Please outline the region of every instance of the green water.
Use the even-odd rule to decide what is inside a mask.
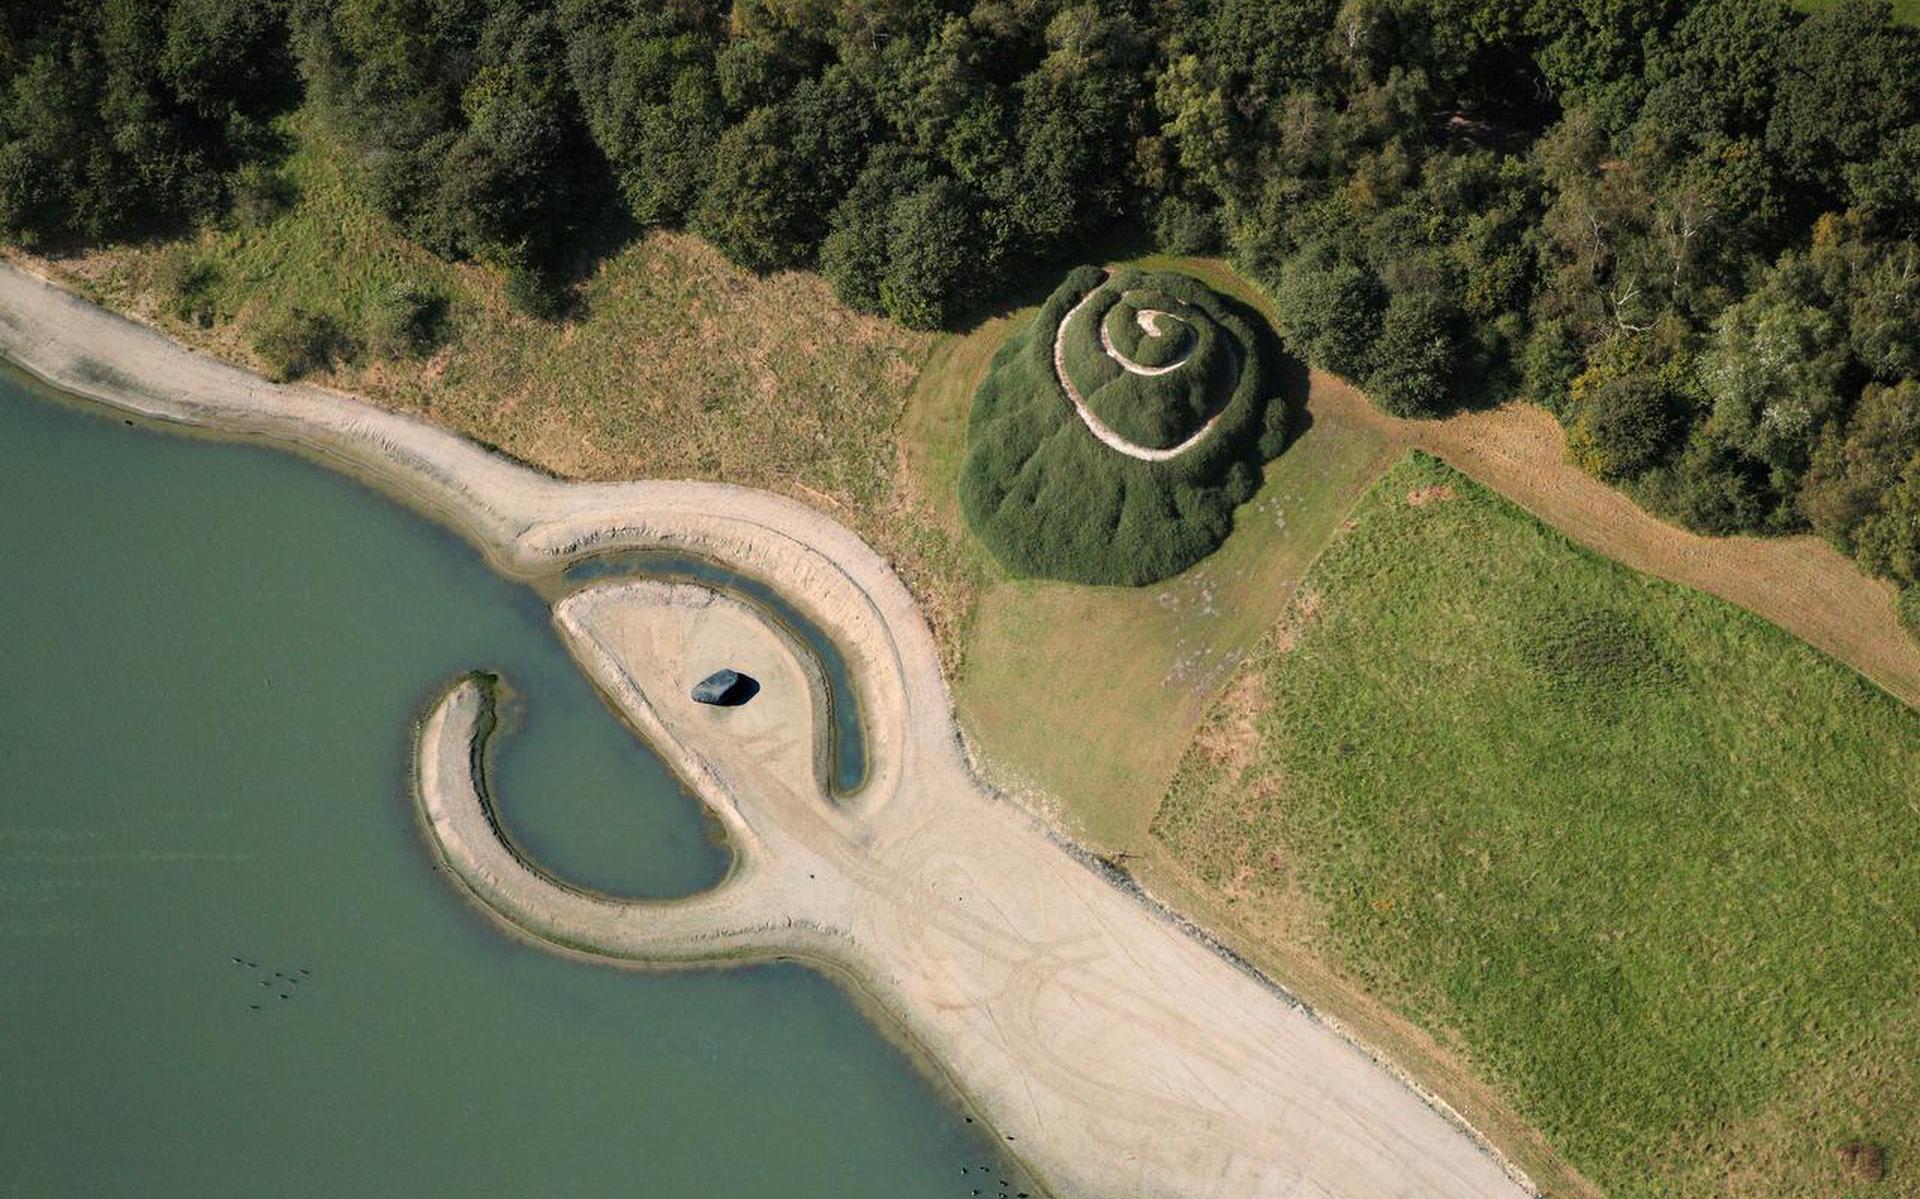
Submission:
[[[702,887],[726,866],[694,804],[607,712],[566,657],[533,593],[499,579],[459,540],[368,492],[287,455],[154,433],[53,403],[9,373],[0,378],[0,1195],[599,1195],[753,1198],[969,1196],[992,1150],[832,984],[798,966],[653,976],[563,960],[508,940],[467,907],[434,871],[404,795],[410,723],[444,680],[474,666],[502,671],[525,701],[497,756],[503,821],[536,858],[564,878],[616,893],[663,896]]]

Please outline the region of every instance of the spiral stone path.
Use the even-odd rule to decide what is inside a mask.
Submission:
[[[194,353],[13,269],[0,268],[0,351],[57,385],[133,414],[299,448],[439,514],[510,573],[543,575],[597,553],[649,548],[701,555],[774,584],[839,645],[859,689],[871,773],[856,797],[829,797],[820,750],[824,714],[817,676],[802,651],[754,606],[702,587],[642,580],[593,584],[558,603],[554,620],[582,669],[720,820],[738,860],[717,889],[676,902],[625,902],[587,894],[544,876],[516,857],[491,822],[485,770],[493,691],[480,677],[455,682],[421,726],[417,757],[418,800],[432,844],[461,888],[518,934],[587,958],[660,967],[781,956],[812,962],[854,986],[1056,1195],[1108,1199],[1510,1199],[1530,1192],[1476,1138],[1382,1064],[1274,987],[1112,881],[975,777],[959,743],[931,635],[900,579],[860,538],[819,512],[774,495],[720,484],[673,482],[574,484],[546,478],[429,424],[316,388],[276,385]],[[764,683],[753,703],[729,710],[693,704],[686,690],[716,664],[739,665]]]
[[[1173,360],[1158,366],[1146,366],[1129,357],[1115,345],[1105,320],[1101,320],[1099,335],[1103,351],[1124,370],[1134,374],[1149,377],[1160,376],[1182,368],[1193,355],[1194,349],[1191,345]],[[1139,326],[1148,336],[1157,338],[1163,335],[1159,326],[1162,320],[1182,321],[1176,314],[1157,309],[1142,308],[1136,311],[1135,318]]]
[[[1082,422],[1096,438],[1121,454],[1144,461],[1166,461],[1187,452],[1211,433],[1224,413],[1219,411],[1190,436],[1173,446],[1164,448],[1143,446],[1124,437],[1100,419],[1090,408],[1068,373],[1065,361],[1065,344],[1069,327],[1087,305],[1097,297],[1103,288],[1103,284],[1093,288],[1064,315],[1056,330],[1053,352],[1054,372],[1063,392]],[[1099,334],[1104,351],[1124,368],[1135,374],[1148,375],[1164,374],[1186,364],[1186,357],[1162,368],[1144,368],[1117,352],[1103,323]]]

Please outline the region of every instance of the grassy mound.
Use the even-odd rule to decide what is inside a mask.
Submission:
[[[1739,1195],[1752,1199],[1920,1194],[1920,945],[1920,823],[1912,819],[1920,764],[1920,717],[1854,674],[1747,611],[1603,560],[1434,459],[1415,455],[1382,478],[1309,573],[1296,614],[1254,659],[1194,742],[1153,828],[1175,855],[1258,920],[1286,920],[1347,976],[1463,1051],[1570,1162],[1614,1199]],[[1883,1148],[1885,1190],[1855,1190],[1843,1167]]]
[[[1096,584],[1140,585],[1176,574],[1212,552],[1230,532],[1234,509],[1257,490],[1261,466],[1285,446],[1290,412],[1281,395],[1282,354],[1257,317],[1187,276],[1121,270],[1109,278],[1091,267],[1077,269],[1005,345],[975,397],[959,494],[967,519],[998,560],[1014,573]],[[1054,371],[1057,334],[1064,371],[1095,418],[1123,440],[1146,451],[1182,450],[1162,461],[1134,457],[1101,440],[1077,414]],[[1128,371],[1103,346],[1104,328],[1116,352],[1152,374]]]

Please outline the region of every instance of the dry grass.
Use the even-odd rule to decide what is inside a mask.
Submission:
[[[947,646],[955,645],[971,604],[965,545],[927,512],[898,447],[896,424],[935,339],[844,308],[817,274],[787,271],[759,277],[733,266],[697,237],[665,231],[648,232],[599,262],[580,286],[578,310],[565,322],[541,322],[509,310],[499,275],[476,265],[443,263],[412,245],[360,199],[350,162],[304,113],[289,123],[297,147],[283,168],[301,195],[295,207],[265,225],[211,230],[190,241],[114,246],[39,265],[97,300],[233,361],[258,366],[251,337],[264,320],[295,306],[327,314],[350,330],[363,328],[374,298],[395,284],[426,288],[448,299],[447,343],[428,357],[380,360],[366,355],[314,379],[389,407],[421,413],[559,476],[588,479],[643,477],[719,479],[778,491],[827,510],[854,527],[892,559],[925,602]],[[166,281],[184,259],[211,267],[210,300],[218,318],[208,327],[175,314]]]

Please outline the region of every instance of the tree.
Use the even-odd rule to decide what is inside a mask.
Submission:
[[[1394,294],[1383,315],[1380,336],[1373,348],[1366,385],[1374,400],[1387,411],[1398,416],[1430,416],[1442,411],[1454,402],[1452,389],[1462,357],[1457,311],[1441,297],[1419,291]]]
[[[702,21],[682,19],[678,8],[651,13],[602,0],[572,0],[565,9],[568,72],[595,145],[608,163],[630,213],[643,224],[677,223],[689,215],[709,177],[714,145],[724,127],[724,113],[713,61],[717,34]]]
[[[1856,552],[1863,566],[1874,573],[1894,579],[1904,585],[1910,603],[1913,590],[1920,585],[1920,454],[1916,454],[1906,465],[1898,478],[1881,499],[1878,511],[1863,518],[1855,530]]]
[[[1569,455],[1580,467],[1602,478],[1615,482],[1640,476],[1675,449],[1684,423],[1684,406],[1668,373],[1647,369],[1623,372],[1605,363],[1592,367],[1573,382],[1570,392]]]
[[[889,266],[892,222],[895,203],[917,191],[932,178],[927,164],[900,146],[886,145],[878,148],[832,215],[832,227],[820,250],[821,270],[841,300],[868,313],[882,311],[881,284]]]
[[[1700,362],[1702,384],[1712,406],[1712,426],[1718,439],[1773,469],[1778,491],[1791,491],[1826,425],[1844,415],[1852,366],[1845,326],[1821,300],[1807,262],[1789,256],[1761,291],[1729,309],[1720,319]]]
[[[942,328],[970,299],[974,281],[979,277],[981,249],[976,225],[956,183],[941,178],[894,202],[889,218],[887,264],[879,286],[881,306],[888,316],[912,329]]]
[[[1920,31],[1895,23],[1884,0],[1844,0],[1818,10],[1782,41],[1779,58],[1792,69],[1783,71],[1765,139],[1787,175],[1803,186],[1811,211],[1830,206],[1842,193],[1848,167],[1875,161],[1888,138],[1920,120],[1920,90],[1913,86],[1920,73]]]
[[[1282,321],[1301,352],[1315,365],[1350,378],[1365,378],[1374,360],[1374,350],[1388,296],[1371,268],[1321,247],[1298,254],[1284,269],[1276,297]]]
[[[794,185],[800,174],[781,110],[762,107],[722,134],[714,150],[712,174],[692,218],[695,230],[713,242],[730,259],[756,272],[797,265],[815,248],[808,240],[808,212]]]
[[[227,197],[227,172],[272,148],[266,122],[293,101],[286,32],[278,6],[263,0],[175,0],[170,4],[101,0],[53,0],[8,14],[0,54],[0,232],[30,244],[65,238],[101,239],[217,218]]]
[[[338,130],[360,149],[369,169],[365,175],[374,201],[414,238],[442,257],[480,257],[545,281],[556,278],[560,260],[571,252],[572,235],[598,208],[597,160],[586,153],[579,112],[564,69],[564,39],[551,11],[528,0],[492,5],[473,0],[333,0],[304,7],[299,36],[304,66]]]
[[[1868,385],[1846,428],[1830,427],[1821,440],[1798,496],[1799,509],[1818,532],[1848,552],[1856,550],[1856,534],[1863,523],[1881,518],[1901,485],[1903,472],[1920,456],[1920,383],[1910,378],[1897,386]],[[1885,529],[1877,529],[1870,535],[1876,544],[1889,544]],[[1890,560],[1890,550],[1879,555]]]

